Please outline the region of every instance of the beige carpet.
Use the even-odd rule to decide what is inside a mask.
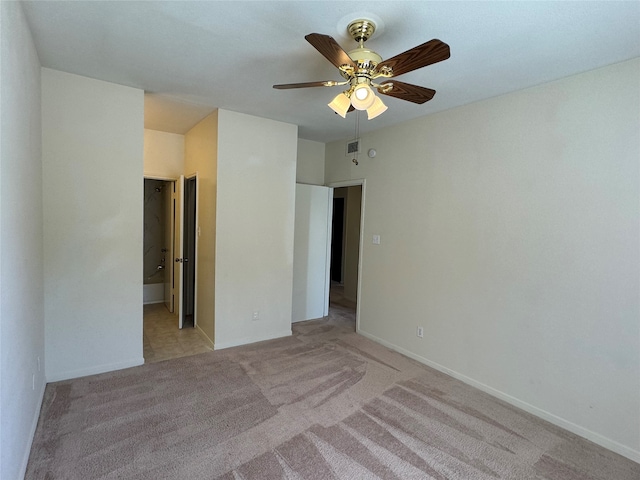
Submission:
[[[347,314],[338,312],[330,320],[306,322],[294,326],[295,336],[254,345],[197,355],[48,385],[27,471],[26,479],[262,479],[453,479],[639,480],[639,465],[558,428],[353,333]]]

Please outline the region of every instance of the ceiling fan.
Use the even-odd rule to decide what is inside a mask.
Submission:
[[[384,61],[378,53],[364,47],[364,43],[375,32],[375,25],[373,21],[365,19],[358,19],[350,23],[347,29],[349,34],[360,46],[346,53],[331,36],[315,33],[308,34],[304,38],[336,67],[345,81],[323,81],[273,85],[274,89],[286,89],[316,87],[326,87],[348,85],[348,89],[336,96],[328,106],[344,118],[349,111],[358,110],[366,110],[370,121],[388,109],[379,97],[375,95],[373,89],[382,94],[419,104],[424,103],[432,99],[436,92],[431,89],[398,81],[392,78],[450,58],[450,50],[447,44],[437,39],[433,39]],[[376,83],[376,79],[383,79],[382,83]]]

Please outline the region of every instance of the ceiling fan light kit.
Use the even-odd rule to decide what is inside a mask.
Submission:
[[[375,95],[370,87],[366,83],[362,83],[353,88],[353,92],[351,96],[351,103],[355,109],[360,110],[366,110],[373,105],[375,99]]]
[[[385,112],[388,108],[377,95],[374,100],[373,105],[367,109],[368,120],[371,120],[376,117]]]
[[[351,104],[350,98],[343,92],[339,93],[328,105],[331,109],[344,118],[345,118],[349,108],[350,108]]]
[[[347,30],[349,34],[360,46],[346,53],[331,36],[315,33],[307,35],[305,39],[336,67],[346,82],[327,81],[274,85],[275,89],[287,89],[326,86],[349,85],[348,89],[336,96],[328,105],[331,109],[344,118],[350,110],[366,110],[369,120],[375,118],[388,109],[375,92],[419,104],[425,103],[433,98],[435,90],[394,80],[393,77],[445,60],[450,56],[449,46],[440,40],[434,39],[384,61],[378,53],[364,47],[364,42],[374,34],[376,26],[372,20],[364,19],[357,19],[348,24]],[[373,81],[383,77],[384,83],[378,84]]]

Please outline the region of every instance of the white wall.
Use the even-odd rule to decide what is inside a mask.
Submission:
[[[0,80],[1,89],[0,124],[0,330],[0,478],[9,479],[23,478],[44,390],[44,315],[43,292],[42,181],[40,106],[40,65],[30,32],[19,2],[0,2],[1,59]]]
[[[327,183],[359,177],[367,180],[360,322],[361,332],[640,462],[640,261],[639,256],[640,60],[634,60],[434,115],[364,136],[363,149],[376,148],[378,155],[355,166],[344,160],[344,141],[327,145]],[[381,245],[371,245],[372,234],[381,234]],[[417,325],[424,326],[424,340],[415,336]]]
[[[195,308],[198,327],[213,345],[215,337],[215,312],[214,308],[216,291],[215,277],[216,261],[215,255],[216,249],[216,205],[217,183],[218,114],[216,110],[192,128],[185,136],[185,174],[198,173],[197,195],[198,199],[197,225],[200,229],[200,234],[197,238],[197,296]]]
[[[215,348],[221,348],[289,335],[291,331],[293,240],[294,224],[297,126],[223,110],[218,112],[217,207],[215,333]],[[253,311],[259,311],[259,320],[252,321]]]
[[[184,173],[184,160],[185,138],[183,135],[164,132],[147,129],[144,129],[144,177],[157,178],[173,179],[177,178]]]
[[[302,139],[298,139],[297,150],[296,182],[301,183],[315,185],[324,185],[325,155],[325,144],[318,142]]]
[[[47,381],[53,381],[143,364],[142,347],[143,124],[143,94],[140,90],[42,68],[42,126],[44,225],[44,258],[46,371]]]

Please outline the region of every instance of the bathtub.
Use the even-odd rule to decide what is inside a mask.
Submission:
[[[160,281],[155,283],[145,283],[143,286],[143,304],[164,303],[164,292],[165,286],[161,277]]]

